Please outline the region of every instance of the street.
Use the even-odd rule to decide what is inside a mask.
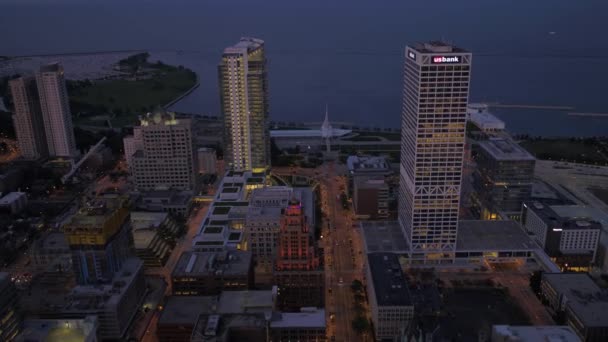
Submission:
[[[326,162],[318,168],[312,169],[277,168],[272,171],[281,174],[294,174],[314,178],[320,185],[322,209],[324,215],[321,245],[324,249],[325,263],[326,293],[327,333],[329,341],[335,335],[335,341],[358,341],[362,339],[352,330],[352,322],[355,318],[354,303],[354,296],[350,286],[353,280],[357,279],[363,281],[363,273],[364,257],[361,237],[358,229],[353,228],[354,220],[354,215],[350,208],[344,209],[341,204],[340,194],[347,189],[347,182],[344,176],[339,176],[338,165],[334,162]]]

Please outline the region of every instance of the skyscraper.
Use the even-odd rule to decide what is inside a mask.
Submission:
[[[472,54],[462,49],[442,42],[430,42],[409,46],[405,49],[400,178],[399,219],[412,253],[412,258],[438,259],[452,256],[455,249],[458,226],[458,218],[465,139],[465,128]]]
[[[313,235],[310,230],[300,201],[292,199],[284,210],[281,222],[275,268],[275,279],[279,289],[279,302],[283,310],[298,310],[302,307],[314,306],[319,307],[324,307],[324,272],[316,251]]]
[[[77,153],[68,96],[66,86],[63,67],[58,63],[53,63],[41,67],[36,76],[37,84],[47,141],[49,153],[51,157],[75,157]]]
[[[34,160],[48,156],[48,149],[40,103],[36,82],[34,77],[20,77],[9,82],[14,105],[14,109],[13,120],[19,148],[24,159]]]
[[[178,190],[194,190],[196,184],[195,175],[196,167],[192,136],[192,121],[188,119],[176,118],[174,113],[169,112],[159,109],[154,114],[149,114],[140,120],[140,126],[134,127],[134,136],[125,138],[125,152],[133,155],[127,155],[127,160],[133,164],[129,166],[135,179],[135,183],[138,190],[151,190],[163,188]]]
[[[225,49],[218,69],[219,79],[221,109],[225,122],[225,133],[224,137],[226,150],[224,154],[229,167],[238,170],[249,170],[268,167],[270,162],[270,144],[266,60],[264,52],[264,41],[253,38],[241,38],[240,42],[233,46]]]

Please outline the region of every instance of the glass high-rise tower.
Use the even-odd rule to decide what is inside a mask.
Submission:
[[[229,167],[238,170],[250,170],[269,167],[270,161],[270,145],[268,99],[266,60],[264,50],[264,41],[253,38],[241,38],[240,42],[235,45],[225,49],[218,69],[221,109],[225,124],[225,132],[224,139],[225,151],[224,155]]]
[[[399,221],[410,247],[413,259],[439,260],[453,257],[456,246],[465,138],[466,117],[472,57],[471,53],[447,43],[439,42],[428,42],[405,47],[401,150],[399,214]]]

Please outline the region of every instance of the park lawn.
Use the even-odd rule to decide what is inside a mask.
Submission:
[[[519,144],[539,159],[565,161],[592,164],[606,164],[608,161],[602,154],[598,152],[598,147],[596,143],[586,143],[583,141],[579,141],[567,139],[550,139],[545,140],[524,140]]]
[[[188,69],[168,68],[153,71],[153,77],[149,79],[133,80],[107,80],[97,81],[91,85],[71,93],[70,100],[91,107],[103,107],[114,113],[111,119],[113,125],[120,126],[134,122],[139,115],[151,110],[155,107],[165,105],[181,95],[196,84],[196,75]],[[79,124],[96,126],[101,124],[85,117],[74,119]]]

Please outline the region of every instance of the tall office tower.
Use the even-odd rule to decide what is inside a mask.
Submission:
[[[53,63],[48,65],[42,66],[36,76],[37,84],[47,141],[49,153],[51,157],[67,157],[72,158],[77,155],[74,133],[63,67],[58,63]]]
[[[9,82],[14,105],[14,109],[13,120],[19,148],[24,159],[34,160],[48,156],[48,152],[47,143],[37,87],[34,77],[20,77]]]
[[[196,171],[195,155],[192,137],[192,121],[188,119],[177,119],[174,113],[159,109],[154,114],[149,114],[140,120],[140,126],[134,128],[134,140],[142,139],[131,143],[138,149],[130,158],[132,163],[130,167],[138,190],[170,189],[181,190],[195,190],[196,181],[195,177]]]
[[[400,176],[399,221],[410,247],[413,259],[422,258],[428,260],[446,258],[451,258],[456,246],[457,231],[465,139],[465,126],[472,55],[463,49],[441,42],[428,42],[406,47],[405,52]]]
[[[320,259],[317,255],[313,237],[310,233],[309,227],[300,201],[292,199],[284,212],[281,222],[275,268],[275,279],[279,289],[279,302],[283,310],[298,310],[302,307],[317,306],[315,307],[324,307],[324,276],[323,269],[320,263]]]
[[[236,170],[249,170],[268,167],[270,163],[270,145],[268,99],[266,61],[263,41],[255,38],[241,38],[240,42],[233,46],[225,49],[218,70],[219,77],[221,109],[225,122],[225,156],[227,160],[228,166]]]
[[[130,224],[130,213],[128,197],[100,197],[85,202],[79,211],[62,227],[72,254],[73,266],[77,281],[81,285],[90,285],[111,282],[115,275],[121,268],[125,262],[132,254],[129,244]]]

